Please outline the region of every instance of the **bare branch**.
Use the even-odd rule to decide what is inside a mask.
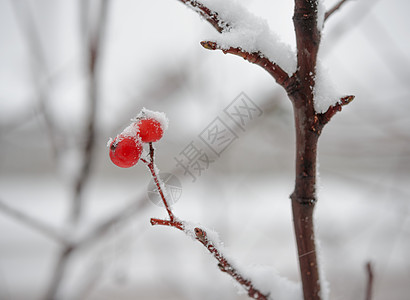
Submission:
[[[348,1],[346,0],[341,0],[337,3],[330,9],[325,13],[325,17],[324,19],[325,21],[336,11],[346,2]]]
[[[374,279],[373,268],[371,262],[368,262],[366,265],[367,279],[367,283],[365,300],[372,300],[372,296],[373,284]]]
[[[63,234],[59,232],[49,225],[46,224],[41,221],[26,214],[22,212],[15,208],[13,208],[1,200],[0,201],[0,211],[19,222],[29,227],[30,228],[34,229],[62,245],[67,245],[71,244],[69,240],[65,238]]]
[[[73,247],[68,245],[63,248],[59,256],[53,272],[53,275],[46,294],[44,298],[46,300],[55,300],[56,298],[57,293],[60,287],[62,280],[64,277],[67,265],[70,257],[73,252],[74,248]]]
[[[277,83],[284,87],[286,86],[286,83],[289,78],[288,74],[278,65],[272,62],[267,58],[263,56],[263,54],[259,52],[255,53],[250,53],[243,50],[239,48],[234,48],[232,47],[228,49],[224,49],[220,47],[217,43],[209,41],[202,41],[201,44],[205,49],[212,50],[221,50],[224,54],[228,54],[227,53],[239,56],[243,58],[251,63],[255,64],[263,68],[275,79]]]
[[[219,17],[217,13],[212,11],[208,8],[202,4],[197,1],[193,0],[178,0],[194,10],[195,11],[211,24],[217,31],[221,33],[228,28],[229,28],[229,25],[224,22],[225,21],[219,19]]]

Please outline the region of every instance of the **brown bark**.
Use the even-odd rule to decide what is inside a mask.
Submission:
[[[316,163],[318,139],[323,125],[319,121],[314,109],[313,92],[317,55],[320,42],[320,33],[317,26],[317,0],[295,0],[295,7],[293,20],[296,35],[298,68],[294,79],[296,83],[288,92],[294,108],[294,116],[296,135],[296,143],[295,188],[291,196],[295,236],[297,244],[300,270],[304,296],[304,300],[320,300],[320,284],[316,252],[313,218],[313,214],[316,201]]]

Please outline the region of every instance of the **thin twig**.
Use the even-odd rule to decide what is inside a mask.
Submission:
[[[0,199],[0,210],[6,215],[27,226],[30,228],[34,229],[57,242],[63,245],[67,245],[71,244],[69,240],[61,233],[56,230],[52,227],[35,218],[28,215],[17,209],[10,206]]]
[[[285,87],[286,83],[289,79],[288,74],[278,65],[267,58],[260,52],[252,53],[247,52],[239,48],[229,47],[231,48],[225,49],[221,48],[216,42],[208,41],[202,41],[201,44],[205,49],[212,50],[221,50],[224,54],[228,54],[227,53],[239,56],[246,60],[263,68],[275,79],[278,84]]]
[[[332,8],[328,10],[325,14],[324,20],[326,21],[333,13],[339,9],[340,9],[340,7],[348,0],[340,0],[339,2],[335,4]]]
[[[373,286],[374,277],[373,268],[371,262],[369,262],[366,264],[367,282],[366,293],[365,300],[372,300],[372,296]]]
[[[194,228],[196,239],[202,243],[215,258],[218,262],[218,266],[222,272],[226,272],[228,274],[240,284],[247,292],[249,297],[254,299],[267,300],[269,296],[262,294],[259,290],[255,288],[251,280],[244,278],[232,265],[220,251],[213,244],[208,238],[206,231],[198,227]]]
[[[170,218],[170,220],[172,223],[175,219],[170,206],[166,198],[163,190],[161,186],[161,180],[156,172],[156,168],[154,160],[155,154],[155,149],[152,142],[149,143],[150,150],[149,154],[150,158],[149,162],[144,159],[142,161],[147,164],[147,166],[149,169],[156,185],[158,191],[160,195],[167,212]]]
[[[318,115],[318,119],[321,125],[323,125],[327,124],[330,120],[337,112],[341,111],[342,107],[348,104],[354,100],[355,96],[351,95],[341,98],[335,105],[334,105],[328,108],[328,109],[325,113],[319,114]]]
[[[217,31],[221,33],[225,30],[229,28],[229,24],[228,24],[219,18],[218,13],[214,12],[207,7],[201,3],[195,0],[178,0],[183,3],[187,6],[191,8],[199,14],[213,26]]]
[[[227,273],[247,291],[249,297],[253,299],[263,300],[267,300],[269,296],[265,295],[256,288],[254,286],[251,280],[246,278],[237,271],[229,261],[212,242],[208,238],[207,232],[205,230],[195,226],[194,231],[195,237],[214,257],[218,262],[218,266],[221,271]],[[184,222],[178,221],[160,220],[162,219],[151,218],[151,225],[160,225],[173,227],[185,232],[188,236],[192,234],[184,228]]]

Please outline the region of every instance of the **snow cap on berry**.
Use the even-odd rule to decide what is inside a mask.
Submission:
[[[137,128],[131,124],[125,128],[121,133],[116,136],[115,141],[119,142],[120,141],[126,137],[134,137],[135,139],[139,139],[138,132],[138,128]],[[110,137],[107,143],[107,147],[110,147],[114,139]]]
[[[165,113],[161,112],[153,111],[149,110],[144,107],[141,111],[137,116],[136,118],[131,121],[137,121],[141,119],[153,119],[159,122],[162,130],[165,131],[168,129],[168,125],[169,121]]]

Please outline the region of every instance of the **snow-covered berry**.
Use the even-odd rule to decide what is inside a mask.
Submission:
[[[112,162],[119,167],[128,168],[136,164],[140,158],[142,153],[143,149],[141,142],[137,137],[131,136],[125,136],[119,135],[113,140],[111,142],[109,146],[110,150],[109,155]]]
[[[142,142],[147,143],[151,142],[155,142],[161,139],[163,135],[164,131],[161,124],[158,120],[150,118],[146,119],[142,119],[137,122],[136,125],[138,128],[138,134]]]

